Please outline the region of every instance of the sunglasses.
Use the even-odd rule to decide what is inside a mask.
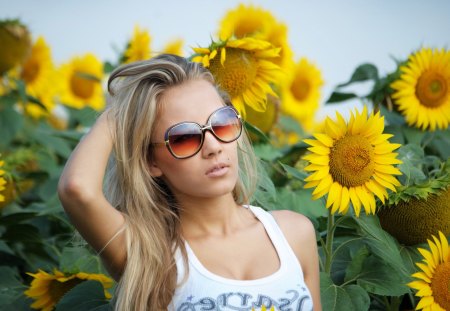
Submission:
[[[224,143],[229,143],[234,141],[240,137],[242,130],[241,116],[237,112],[232,106],[226,106],[216,110],[208,117],[207,124],[203,126],[194,122],[184,122],[178,123],[168,128],[165,133],[165,143],[152,143],[152,145],[165,145],[173,156],[178,159],[183,159],[191,157],[198,153],[201,149],[204,141],[205,132],[209,131],[213,134],[215,138]]]

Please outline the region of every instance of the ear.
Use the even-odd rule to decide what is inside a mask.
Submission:
[[[161,177],[163,174],[162,170],[153,162],[149,162],[148,168],[151,176],[156,177]]]

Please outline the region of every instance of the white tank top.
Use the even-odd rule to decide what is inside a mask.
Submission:
[[[277,252],[280,259],[280,269],[273,274],[265,277],[253,280],[241,280],[229,279],[215,274],[207,270],[198,259],[186,241],[189,266],[189,273],[187,281],[180,287],[176,289],[173,299],[169,307],[170,311],[198,311],[202,310],[231,311],[259,311],[263,310],[272,311],[311,311],[313,307],[311,295],[304,281],[303,272],[298,260],[272,215],[265,211],[261,207],[247,206],[262,223]],[[178,283],[180,283],[186,271],[180,251],[176,258],[178,273]],[[256,257],[262,254],[255,254]]]

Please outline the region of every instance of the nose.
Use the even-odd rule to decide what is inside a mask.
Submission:
[[[204,140],[201,152],[203,157],[208,158],[221,153],[223,148],[222,144],[211,132],[207,130],[205,133]]]

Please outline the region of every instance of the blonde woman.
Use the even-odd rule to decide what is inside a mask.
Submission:
[[[200,65],[173,55],[162,55],[146,61],[129,64],[115,70],[108,80],[109,106],[74,151],[67,163],[59,183],[58,191],[62,204],[76,228],[90,245],[98,251],[107,269],[119,284],[114,299],[115,310],[272,310],[321,310],[319,287],[318,256],[314,229],[310,221],[302,215],[289,211],[275,211],[271,214],[258,207],[249,205],[256,178],[255,159],[238,114],[224,94],[217,89],[211,74]]]

